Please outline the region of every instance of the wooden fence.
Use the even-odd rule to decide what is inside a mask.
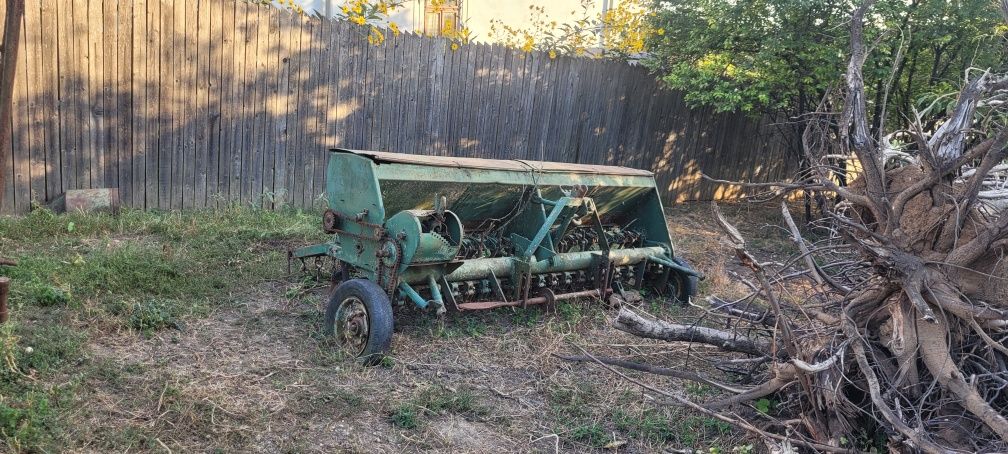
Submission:
[[[734,189],[700,183],[699,169],[725,178],[761,181],[785,177],[792,166],[785,144],[770,125],[750,118],[687,108],[680,94],[664,90],[644,69],[616,62],[529,54],[495,45],[472,44],[453,51],[447,41],[406,34],[390,36],[383,45],[369,45],[364,27],[300,16],[269,6],[230,0],[123,1],[109,0],[27,0],[15,85],[11,147],[0,154],[6,185],[3,205],[5,212],[25,212],[33,201],[46,202],[73,188],[118,187],[124,205],[150,209],[196,208],[233,203],[311,205],[323,190],[325,150],[334,146],[411,153],[612,164],[653,169],[671,201],[731,197]]]

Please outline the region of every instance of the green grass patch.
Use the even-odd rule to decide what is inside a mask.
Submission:
[[[524,309],[514,310],[511,316],[512,322],[514,325],[528,328],[537,326],[542,322],[543,316],[543,311],[533,308],[531,309],[528,308]]]
[[[487,414],[488,410],[479,404],[477,396],[470,390],[466,389],[461,389],[457,391],[452,391],[447,389],[430,387],[421,391],[414,401],[418,405],[431,412],[438,413],[449,413],[472,416],[482,416]]]
[[[467,388],[454,391],[438,387],[428,387],[421,390],[408,401],[400,403],[389,415],[389,422],[395,426],[404,429],[415,429],[423,426],[428,418],[442,414],[455,414],[475,418],[485,417],[491,413],[489,409],[480,403],[477,395]]]
[[[58,308],[69,306],[124,317],[120,324],[143,330],[173,325],[170,320],[156,320],[160,316],[178,316],[173,300],[185,300],[188,307],[213,305],[229,294],[270,278],[280,276],[286,271],[286,248],[323,240],[316,215],[298,211],[272,212],[236,208],[183,214],[124,211],[120,215],[76,213],[59,215],[40,209],[22,218],[0,218],[0,250],[20,262],[18,267],[0,268],[0,274],[12,278],[11,302],[16,311],[31,307]],[[132,310],[123,310],[123,305],[134,306]]]
[[[609,434],[601,420],[599,412],[592,404],[596,396],[595,390],[587,384],[581,383],[571,387],[557,387],[549,389],[547,395],[547,400],[551,417],[557,427],[556,430],[566,442],[598,448],[602,448],[611,441]]]
[[[176,300],[154,299],[133,302],[124,302],[116,306],[116,313],[122,316],[125,326],[130,329],[146,333],[167,328],[181,328],[180,320],[182,316],[191,314],[199,308],[188,305]]]
[[[661,444],[669,444],[682,447],[701,448],[701,443],[708,445],[726,437],[731,433],[732,428],[729,424],[713,418],[688,414],[679,409],[663,409],[648,408],[638,411],[622,409],[613,410],[612,419],[615,428],[629,437]]]
[[[572,441],[598,448],[604,447],[607,443],[611,441],[604,427],[598,423],[586,423],[576,425],[569,431],[567,437]]]
[[[9,446],[13,447],[15,452],[28,449],[45,446],[47,435],[54,420],[54,416],[49,397],[45,394],[32,391],[14,401],[0,401],[0,431],[7,440]]]
[[[574,387],[558,387],[550,389],[547,396],[548,402],[550,406],[550,410],[557,421],[576,421],[591,416],[593,410],[591,406],[591,402],[595,394],[594,390],[587,384],[582,383]]]
[[[26,298],[32,303],[41,307],[58,307],[70,305],[70,296],[69,292],[61,288],[51,285],[37,282],[32,282],[24,291]]]
[[[16,363],[20,370],[27,373],[34,372],[46,374],[56,371],[79,360],[81,356],[82,345],[85,339],[84,335],[78,331],[56,324],[35,327],[31,332],[26,333],[19,343],[22,348],[16,350],[17,354]]]
[[[490,330],[490,324],[486,321],[496,315],[487,311],[486,313],[477,313],[446,317],[433,317],[422,315],[411,321],[428,332],[430,336],[444,339],[466,337],[478,337],[487,334]]]
[[[394,410],[390,416],[390,422],[395,426],[402,429],[411,430],[419,428],[420,424],[420,417],[417,406],[408,403],[403,403]]]
[[[232,302],[257,284],[286,276],[286,249],[324,241],[317,213],[290,209],[276,212],[236,207],[185,213],[124,210],[117,214],[57,214],[40,209],[22,217],[0,217],[0,249],[5,257],[19,261],[17,267],[0,267],[0,276],[11,277],[12,322],[0,327],[0,434],[3,443],[22,451],[52,451],[54,446],[67,446],[70,440],[61,439],[62,428],[85,423],[88,414],[72,401],[73,395],[57,384],[82,379],[116,387],[127,386],[124,376],[133,373],[116,364],[100,364],[85,356],[87,338],[95,333],[122,329],[144,333],[182,327],[187,318],[203,316],[218,306]]]
[[[585,311],[584,304],[577,302],[572,302],[564,301],[557,304],[557,311],[560,317],[564,320],[573,323],[579,322],[585,315]]]

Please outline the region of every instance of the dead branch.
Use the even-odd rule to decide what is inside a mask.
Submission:
[[[612,325],[616,328],[636,336],[673,342],[693,342],[711,345],[727,350],[758,356],[764,356],[771,350],[767,343],[758,341],[736,333],[727,332],[705,327],[674,324],[658,320],[647,319],[637,314],[624,305]]]
[[[778,364],[773,368],[772,377],[766,382],[746,391],[715,402],[704,404],[705,407],[711,410],[715,410],[727,407],[733,405],[757,400],[764,397],[771,395],[796,382],[797,378],[797,374],[795,366],[790,364]]]
[[[920,350],[923,361],[934,377],[946,388],[961,400],[962,405],[996,433],[1004,440],[1008,440],[1008,421],[1003,415],[993,408],[986,401],[975,389],[966,382],[963,374],[949,352],[949,345],[945,338],[948,334],[948,327],[943,318],[934,323],[917,324],[918,336],[921,341]]]
[[[706,299],[712,310],[720,311],[734,317],[757,323],[769,328],[776,326],[776,317],[768,311],[755,312],[741,309],[735,306],[736,302],[730,302],[722,300],[716,297],[711,296]],[[756,296],[756,292],[750,294],[750,298]]]
[[[785,201],[781,201],[781,208],[782,214],[791,234],[791,240],[799,249],[810,273],[818,284],[823,284],[825,280],[819,271],[815,263],[806,243],[792,217]]]
[[[784,436],[762,430],[743,419],[730,417],[721,412],[714,411],[681,396],[664,391],[639,381],[600,361],[581,347],[577,347],[582,354],[590,358],[611,372],[630,382],[650,391],[673,400],[679,404],[721,421],[766,438],[782,441],[787,441],[802,446],[820,451],[847,454],[854,454],[856,451],[845,448],[822,444],[791,436]]]

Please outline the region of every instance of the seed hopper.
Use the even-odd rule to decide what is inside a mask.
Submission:
[[[290,259],[310,263],[327,257],[333,259],[333,287],[325,315],[325,331],[335,335],[343,348],[366,363],[375,363],[391,348],[392,307],[410,304],[438,313],[543,305],[582,297],[614,302],[631,289],[645,289],[673,300],[685,301],[695,293],[698,273],[675,253],[652,172],[632,168],[530,161],[440,157],[338,149],[331,152],[327,169],[326,193],[329,208],[322,215],[323,230],[332,236],[328,242],[291,251]]]

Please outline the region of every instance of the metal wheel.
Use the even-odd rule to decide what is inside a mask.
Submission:
[[[369,334],[368,312],[363,302],[354,295],[341,302],[336,314],[335,327],[336,338],[345,353],[354,357],[360,356],[366,348]]]
[[[340,349],[346,354],[357,358],[366,365],[376,365],[390,349],[393,325],[391,305],[387,294],[376,284],[366,279],[353,279],[342,282],[332,293],[326,311],[324,332],[335,337]]]
[[[666,287],[666,293],[674,302],[685,305],[689,302],[691,298],[696,296],[698,289],[698,277],[679,272],[673,271],[670,275]],[[673,261],[682,266],[692,269],[688,262],[679,257],[674,257]]]

